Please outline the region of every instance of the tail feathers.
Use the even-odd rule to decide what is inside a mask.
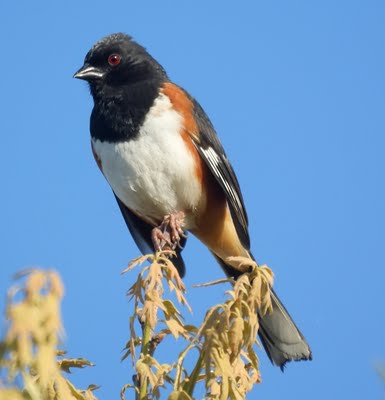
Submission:
[[[272,308],[272,312],[263,316],[259,316],[259,323],[260,325],[258,334],[269,358],[273,364],[279,366],[282,371],[287,361],[312,360],[312,355],[311,350],[304,337],[297,327],[286,309],[279,299],[273,289],[271,290]],[[213,253],[214,256],[226,274],[236,279],[242,274],[226,263],[220,258]],[[253,257],[250,253],[252,259]]]
[[[271,291],[273,311],[260,318],[259,336],[268,356],[273,364],[278,366],[283,370],[287,361],[312,360],[312,355],[311,350],[304,337],[297,327],[287,311],[273,290]]]

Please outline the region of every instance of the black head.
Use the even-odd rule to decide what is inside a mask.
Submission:
[[[108,36],[97,42],[86,55],[84,65],[75,73],[74,78],[83,79],[89,82],[92,93],[99,87],[103,87],[107,86],[114,87],[125,86],[146,80],[166,80],[167,76],[164,70],[157,61],[152,58],[143,47],[138,44],[128,35],[121,33],[116,33]]]

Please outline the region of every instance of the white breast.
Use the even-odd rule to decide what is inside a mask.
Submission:
[[[168,97],[160,93],[148,114],[140,130],[138,137],[127,142],[115,143],[102,142],[98,140],[93,140],[93,149],[100,160],[103,172],[114,192],[125,205],[138,214],[154,222],[161,221],[166,214],[179,211],[188,211],[197,208],[201,200],[202,194],[201,183],[196,179],[194,160],[180,134],[182,127],[182,116],[174,110]],[[187,229],[192,228],[193,221],[186,219]]]

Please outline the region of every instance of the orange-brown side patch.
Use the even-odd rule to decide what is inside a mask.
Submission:
[[[238,256],[249,257],[248,253],[241,243],[238,236],[224,195],[217,182],[212,182],[213,186],[208,188],[208,195],[206,208],[197,221],[197,227],[191,232],[201,241],[215,254],[224,261],[227,257]]]
[[[198,152],[193,142],[194,141],[199,141],[199,132],[193,113],[193,105],[191,101],[183,90],[174,84],[170,83],[167,83],[163,86],[162,91],[170,100],[174,109],[183,117],[183,128],[181,132],[181,136],[194,159],[196,168],[196,174],[198,179],[203,183],[206,174],[209,173],[208,169]]]
[[[168,82],[163,85],[162,91],[170,100],[174,108],[178,113],[182,115],[184,123],[184,127],[188,134],[193,137],[195,141],[199,142],[199,133],[198,129],[193,113],[193,105],[191,101],[183,90],[176,85]]]

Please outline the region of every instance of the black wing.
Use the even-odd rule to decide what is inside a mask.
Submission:
[[[135,242],[139,249],[144,255],[153,253],[154,252],[151,234],[153,227],[141,219],[122,203],[120,199],[115,195],[118,204],[128,228]],[[182,237],[180,242],[181,248],[177,247],[176,249],[177,257],[173,261],[174,264],[178,271],[180,276],[183,277],[185,274],[185,265],[182,257],[180,253],[185,245],[187,239],[184,237]]]
[[[195,99],[189,96],[194,106],[194,115],[199,131],[199,140],[193,136],[194,143],[200,154],[204,160],[222,188],[226,196],[233,221],[238,235],[243,246],[248,250],[250,247],[250,240],[248,230],[248,220],[239,184],[234,171],[228,159],[216,133],[213,126],[202,108]]]

